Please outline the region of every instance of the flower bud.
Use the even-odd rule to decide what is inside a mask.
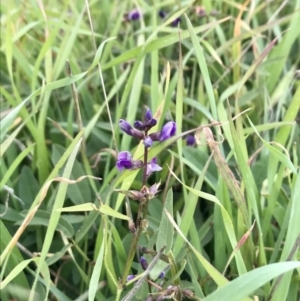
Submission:
[[[140,19],[142,15],[140,11],[136,9],[134,9],[126,14],[128,15],[126,16],[128,21],[135,21]]]
[[[136,276],[137,275],[128,275],[127,277],[127,281],[129,281],[133,280]]]
[[[143,122],[138,120],[134,122],[134,127],[139,130],[145,130],[145,126]]]
[[[150,109],[147,109],[147,110],[144,117],[145,123],[146,123],[152,120],[152,113]]]
[[[186,138],[186,144],[189,146],[193,146],[196,142],[194,135],[188,135]]]
[[[158,13],[160,18],[164,19],[166,17],[167,13],[165,11],[161,10],[160,9],[159,13]]]
[[[119,124],[120,128],[127,134],[141,140],[144,138],[144,134],[138,130],[133,128],[126,120],[120,119]]]
[[[162,271],[159,275],[158,278],[160,279],[164,278],[166,273],[164,272],[166,271]]]
[[[132,169],[133,167],[133,162],[132,155],[127,151],[123,151],[118,154],[118,159],[116,165],[117,167],[120,171],[124,169]]]
[[[142,256],[140,259],[140,263],[143,270],[146,270],[148,268],[148,264],[145,258]]]
[[[175,135],[176,131],[176,123],[172,121],[171,121],[167,123],[163,126],[163,127],[160,133],[159,138],[160,141],[164,141]]]
[[[144,143],[145,147],[149,148],[150,147],[151,147],[153,143],[153,139],[152,141],[151,137],[148,136],[144,138]]]

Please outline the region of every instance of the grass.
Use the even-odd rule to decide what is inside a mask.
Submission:
[[[137,300],[200,300],[205,301],[234,300],[297,301],[300,297],[299,273],[300,215],[299,131],[300,88],[299,83],[300,1],[202,1],[203,8],[194,1],[51,1],[6,2],[1,5],[1,54],[0,217],[0,300],[120,301]],[[144,159],[144,145],[121,131],[118,124],[120,118],[132,123],[143,118],[146,108],[150,108],[158,124],[150,131],[159,131],[167,121],[175,121],[177,125],[176,135],[161,143],[155,142],[147,154],[148,161],[155,157],[163,169],[148,178],[147,187],[160,182],[159,192],[153,197],[146,193],[145,203],[128,199],[126,191],[142,189],[142,172],[138,170],[119,172],[115,166],[119,151],[130,151],[135,159]],[[124,14],[135,8],[143,12],[143,17],[135,21],[124,21]],[[194,134],[196,145],[187,147],[185,138],[188,133]],[[144,271],[138,261],[142,254],[148,262],[148,268]],[[163,279],[156,280],[163,269],[167,273]],[[159,16],[160,9],[168,13],[163,20]],[[171,24],[181,17],[179,29]],[[137,275],[132,281],[126,281],[128,274]],[[140,215],[142,224],[135,224]]]

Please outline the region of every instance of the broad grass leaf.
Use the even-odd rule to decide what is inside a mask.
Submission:
[[[2,143],[4,139],[6,134],[10,127],[16,119],[18,114],[22,108],[26,105],[29,100],[28,98],[27,98],[9,112],[0,122],[0,130],[1,128],[0,135],[0,143]]]
[[[30,168],[26,165],[24,165],[21,171],[21,173],[19,183],[19,195],[21,196],[22,200],[25,204],[25,209],[29,208],[34,200],[40,189],[40,186],[38,182],[33,173],[32,169]]]
[[[22,262],[24,259],[18,248],[14,247],[11,251],[10,255],[7,260],[5,264],[5,269],[3,265],[1,268],[1,275],[2,279],[6,276],[16,267],[18,263]],[[2,253],[3,251],[11,240],[12,238],[8,230],[2,220],[0,218],[0,231],[1,235],[0,244],[0,252]],[[30,289],[30,286],[28,282],[24,272],[20,270],[20,272],[10,283],[17,285],[25,289]]]
[[[51,213],[47,211],[42,210],[38,210],[30,222],[29,225],[34,226],[38,226],[42,225],[48,227],[51,215]],[[59,231],[63,232],[66,237],[70,238],[74,235],[74,231],[73,227],[64,217],[60,216],[57,226],[56,230]],[[28,211],[24,211],[20,213],[23,217],[27,215]],[[23,221],[21,220],[15,223],[16,225],[20,225]]]
[[[224,286],[220,288],[202,300],[203,301],[218,301],[222,300],[239,301],[248,296],[256,290],[271,280],[289,271],[300,267],[300,262],[293,261],[291,262],[283,262],[271,264],[261,267],[255,269],[245,274],[240,276],[234,280],[228,283]]]
[[[166,214],[166,210],[173,216],[172,211],[173,213],[173,193],[172,188],[170,188],[167,193],[163,209],[162,217],[158,231],[158,235],[156,243],[156,249],[159,250],[163,247],[165,246],[165,254],[168,254],[172,247],[173,242],[174,230],[173,226],[168,218]]]

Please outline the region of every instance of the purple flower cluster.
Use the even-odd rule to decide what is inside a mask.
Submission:
[[[144,145],[146,149],[150,148],[153,144],[154,141],[164,141],[175,135],[176,131],[176,124],[172,121],[168,122],[162,127],[161,131],[148,134],[148,131],[157,124],[157,120],[153,118],[151,110],[148,109],[144,116],[144,120],[142,121],[139,120],[135,121],[132,127],[127,121],[122,119],[119,121],[119,125],[122,131],[131,136],[143,141]],[[118,159],[116,165],[119,170],[130,169],[128,170],[138,169],[143,167],[143,162],[139,160],[133,160],[131,153],[127,151],[123,151],[118,154]],[[158,171],[162,169],[157,163],[155,158],[151,159],[147,164],[146,176],[149,177],[153,172]]]

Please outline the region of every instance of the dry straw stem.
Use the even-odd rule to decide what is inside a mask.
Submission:
[[[70,184],[75,184],[82,181],[83,179],[87,178],[91,178],[99,180],[100,178],[95,177],[87,175],[86,176],[82,176],[80,177],[76,180],[72,180],[65,178],[61,177],[57,177],[45,183],[42,189],[41,188],[40,198],[38,204],[29,212],[16,232],[9,243],[4,250],[0,257],[0,265],[1,267],[6,257],[18,241],[20,237],[36,213],[41,204],[45,198],[47,194],[49,188],[52,182],[62,182]]]
[[[242,214],[246,228],[250,228],[247,211],[246,203],[242,192],[237,180],[235,179],[234,175],[228,166],[219,149],[219,144],[223,142],[223,137],[221,142],[215,141],[211,130],[209,127],[205,127],[197,131],[195,135],[197,143],[199,145],[199,136],[203,130],[206,141],[213,155],[214,160],[228,188],[231,192]]]

